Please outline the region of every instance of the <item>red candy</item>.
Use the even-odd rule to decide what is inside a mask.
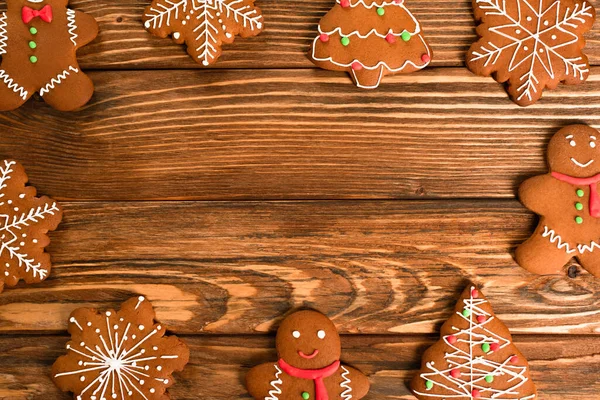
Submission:
[[[329,35],[325,33],[321,33],[319,37],[322,42],[328,42],[329,38]]]
[[[518,363],[519,359],[517,356],[513,356],[510,358],[510,362],[513,364],[514,364]]]
[[[350,1],[348,0],[341,0],[340,3],[341,7],[346,8],[350,6]]]
[[[423,54],[421,57],[422,62],[426,63],[430,61],[430,56],[427,54]]]
[[[454,344],[458,341],[457,340],[456,336],[452,335],[451,335],[447,337],[447,340],[449,344]]]
[[[395,36],[391,33],[390,33],[386,35],[385,39],[388,43],[392,44],[396,42],[396,40]]]
[[[495,352],[499,350],[500,348],[500,344],[498,343],[493,343],[490,345],[490,349]]]
[[[459,378],[461,376],[461,372],[457,369],[452,369],[450,373],[450,375],[454,378]]]
[[[485,322],[487,319],[485,315],[478,315],[477,318],[477,320],[480,324]]]
[[[353,70],[361,70],[363,68],[362,64],[357,61],[353,62],[351,66]]]
[[[481,396],[481,394],[479,390],[477,389],[473,389],[471,393],[471,396],[474,398],[480,398]]]
[[[478,298],[479,294],[478,290],[474,289],[471,292],[472,299],[473,298]],[[427,56],[426,57],[428,61],[430,59],[429,55],[425,54],[423,54],[422,59],[424,62],[423,57]]]

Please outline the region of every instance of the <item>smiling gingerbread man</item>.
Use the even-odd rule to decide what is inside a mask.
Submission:
[[[598,185],[600,181],[600,133],[593,128],[583,125],[572,125],[559,130],[552,138],[548,146],[548,159],[549,173],[528,179],[519,187],[519,198],[525,206],[540,216],[539,224],[533,235],[516,249],[515,259],[520,266],[532,272],[540,274],[557,274],[572,257],[576,257],[582,267],[594,275],[600,278],[600,197]]]
[[[341,399],[346,400],[359,399],[365,396],[369,389],[369,382],[367,377],[359,371],[340,363],[341,347],[340,337],[333,323],[324,314],[308,310],[294,313],[284,320],[277,332],[276,345],[279,361],[259,365],[251,369],[246,378],[246,385],[251,396],[258,400],[327,400]]]

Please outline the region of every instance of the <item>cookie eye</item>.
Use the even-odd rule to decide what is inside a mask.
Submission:
[[[590,144],[589,144],[591,148],[595,148],[596,147],[596,143],[594,142],[590,142]]]
[[[570,146],[574,147],[576,146],[576,142],[573,140],[572,140],[569,142]]]
[[[319,330],[317,333],[318,338],[320,339],[324,339],[326,335],[325,331],[323,330]]]
[[[293,331],[292,334],[294,338],[299,338],[300,336],[300,332],[298,331]]]

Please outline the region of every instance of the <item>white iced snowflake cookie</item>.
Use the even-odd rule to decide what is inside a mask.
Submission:
[[[19,163],[9,160],[0,161],[0,293],[4,286],[14,286],[22,279],[29,283],[41,282],[48,277],[51,268],[50,255],[43,250],[50,242],[46,232],[56,229],[62,218],[62,211],[59,205],[53,200],[47,197],[36,198],[36,189],[32,186],[26,186],[28,179],[24,169]]]
[[[187,51],[194,60],[204,66],[214,63],[220,56],[222,43],[233,43],[235,35],[246,37],[258,35],[263,27],[263,19],[260,9],[254,6],[254,0],[154,0],[151,5],[146,8],[143,18],[145,28],[154,35],[165,39],[169,34],[177,44],[187,44]]]
[[[589,65],[587,57],[583,54],[584,40],[582,35],[591,28],[595,19],[595,10],[588,0],[473,0],[473,4],[475,19],[481,22],[477,29],[480,39],[470,47],[466,60],[468,68],[477,75],[486,76],[493,75],[498,82],[507,82],[507,91],[514,102],[522,106],[532,105],[540,98],[545,87],[553,89],[562,81],[567,84],[576,84],[585,81],[589,73]]]
[[[52,368],[52,379],[61,390],[73,392],[75,400],[129,399],[162,400],[170,398],[165,390],[173,384],[172,372],[183,370],[189,359],[189,349],[181,340],[174,336],[165,336],[166,327],[154,321],[155,315],[152,305],[142,295],[124,302],[119,312],[112,310],[100,313],[93,309],[81,308],[74,311],[70,316],[68,329],[72,339],[66,344],[67,354],[58,358]]]

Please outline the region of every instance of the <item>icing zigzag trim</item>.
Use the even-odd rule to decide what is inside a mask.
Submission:
[[[595,248],[600,248],[600,245],[594,241],[592,241],[588,244],[577,244],[575,248],[571,248],[567,242],[563,242],[561,236],[556,234],[554,230],[550,229],[546,226],[544,226],[544,231],[541,236],[545,238],[548,237],[551,243],[556,245],[558,249],[564,249],[567,254],[571,254],[575,252],[582,254],[586,252],[593,252]]]
[[[43,95],[50,92],[50,90],[55,89],[55,86],[65,80],[70,73],[69,70],[75,72],[73,73],[78,73],[79,71],[78,69],[73,67],[74,66],[69,66],[68,69],[59,74],[54,78],[52,78],[50,82],[44,87],[40,90],[40,96],[45,96]]]
[[[270,382],[270,384],[273,388],[274,389],[268,392],[269,397],[265,397],[265,400],[280,400],[277,396],[282,394],[281,388],[276,385],[280,385],[284,382],[279,378],[282,373],[282,371],[277,364],[274,364],[275,367],[277,371],[275,375],[275,379],[274,380]]]
[[[68,9],[67,10],[67,15],[68,27],[68,31],[70,35],[70,39],[75,47],[77,44],[75,39],[79,36],[74,32],[77,30],[76,19],[76,14],[74,10]]]
[[[348,376],[350,372],[343,366],[341,366],[341,369],[345,372],[340,375],[343,379],[339,386],[347,390],[342,392],[340,396],[341,396],[343,400],[351,400],[353,396],[352,397],[351,391],[352,393],[352,389],[350,386],[351,381],[349,377]]]
[[[6,49],[8,37],[6,28],[7,24],[6,19],[6,14],[4,11],[0,16],[0,54],[6,54],[7,50]]]
[[[0,78],[8,87],[8,88],[12,90],[20,96],[23,100],[27,100],[28,92],[28,91],[18,84],[7,74],[5,70],[0,70]]]

